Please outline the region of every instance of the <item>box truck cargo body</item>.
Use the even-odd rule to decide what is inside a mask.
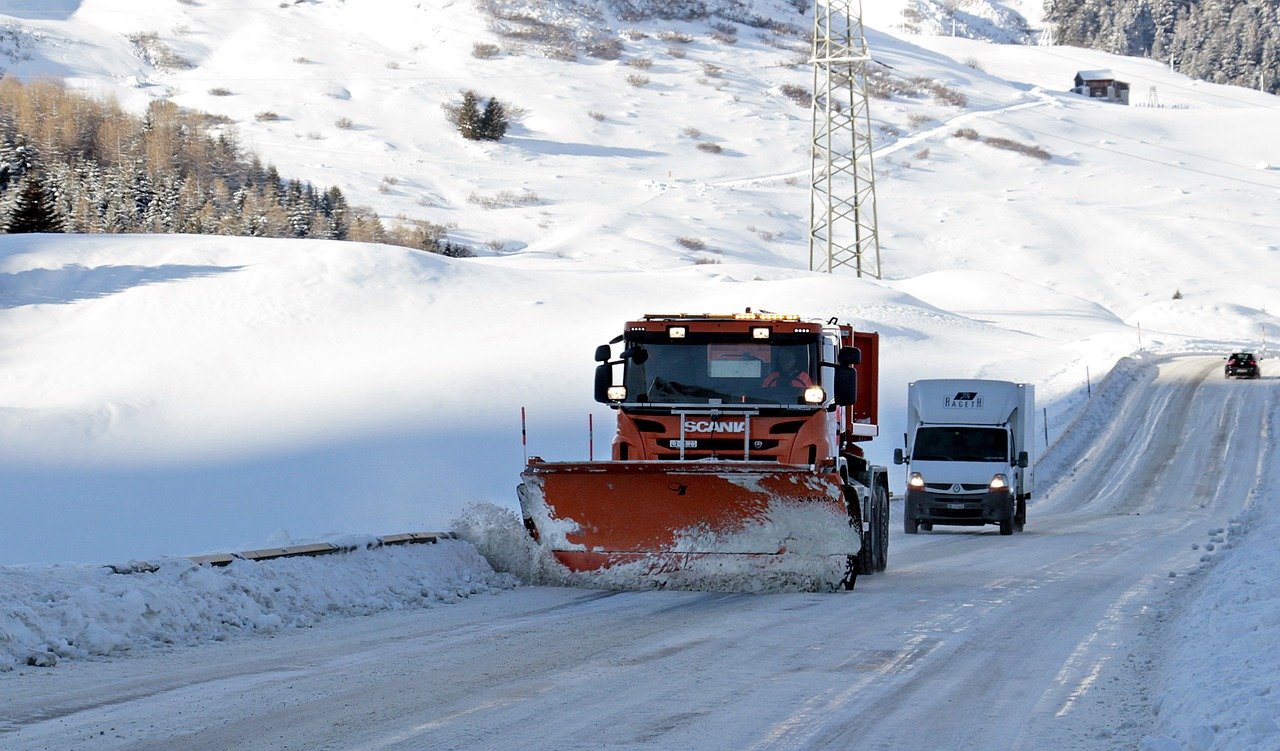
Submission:
[[[933,524],[967,525],[997,524],[1004,535],[1021,530],[1026,520],[1026,504],[1032,493],[1032,449],[1034,425],[1034,385],[975,379],[936,379],[912,382],[908,387],[908,415],[905,448],[895,451],[895,463],[907,465],[908,482],[904,508],[904,531],[909,534],[932,529]]]

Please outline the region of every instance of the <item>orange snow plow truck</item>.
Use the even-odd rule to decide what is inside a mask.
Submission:
[[[722,315],[651,315],[626,323],[616,358],[609,343],[596,348],[595,398],[618,412],[611,461],[549,462],[530,457],[517,492],[529,533],[566,568],[602,584],[718,588],[724,580],[751,589],[761,580],[814,590],[851,589],[858,574],[883,570],[887,561],[889,494],[885,467],[869,465],[858,444],[877,435],[878,334],[855,332],[851,326],[802,320],[793,315],[748,312]]]

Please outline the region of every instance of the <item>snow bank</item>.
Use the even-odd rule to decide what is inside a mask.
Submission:
[[[1227,528],[1210,529],[1201,560],[1207,572],[1186,608],[1162,615],[1172,635],[1172,653],[1166,666],[1157,707],[1156,734],[1144,739],[1142,751],[1239,751],[1280,748],[1280,696],[1275,677],[1280,674],[1280,559],[1275,542],[1280,535],[1280,465],[1265,467],[1245,512],[1233,519]],[[1263,438],[1273,440],[1280,417],[1280,408],[1267,417]]]
[[[318,558],[293,558],[259,562],[237,561],[225,567],[198,566],[186,559],[166,559],[151,573],[118,574],[99,566],[0,567],[0,671],[20,665],[53,666],[61,658],[82,658],[122,654],[165,645],[186,645],[313,624],[331,615],[364,615],[382,611],[429,607],[515,586],[514,577],[495,572],[470,543],[462,541],[442,541],[438,543],[369,549]]]

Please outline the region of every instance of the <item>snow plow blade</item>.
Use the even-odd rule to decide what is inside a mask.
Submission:
[[[771,462],[714,462],[624,461],[544,463],[534,457],[523,472],[518,494],[529,532],[569,571],[587,575],[572,581],[619,588],[666,586],[695,589],[759,590],[774,587],[812,589],[852,588],[862,535],[850,520],[839,475]]]

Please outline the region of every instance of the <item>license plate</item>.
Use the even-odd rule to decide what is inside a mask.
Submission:
[[[698,440],[684,440],[674,439],[670,441],[670,448],[697,448],[698,444]]]
[[[966,508],[966,504],[962,503],[948,503],[947,506],[949,509],[958,510],[962,510]]]

